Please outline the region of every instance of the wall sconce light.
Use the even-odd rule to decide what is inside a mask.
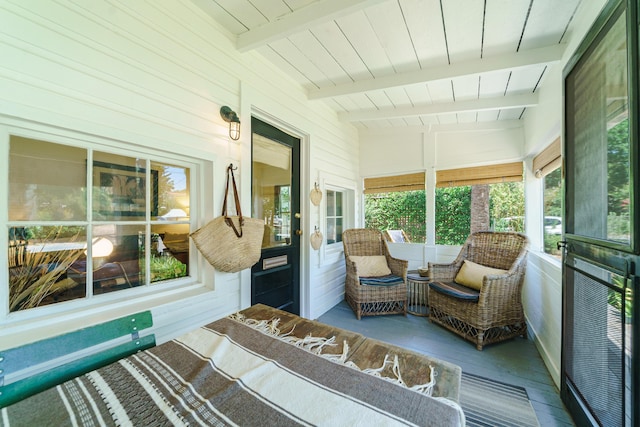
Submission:
[[[231,108],[227,106],[223,106],[220,110],[220,114],[223,120],[229,123],[229,135],[232,140],[238,140],[240,137],[240,121],[236,113]]]

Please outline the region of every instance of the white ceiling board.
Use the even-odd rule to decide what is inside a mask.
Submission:
[[[304,87],[309,88],[314,84],[299,70],[291,65],[282,55],[270,46],[263,46],[258,51],[269,61],[285,72],[290,77],[295,81]]]
[[[424,125],[423,120],[422,122],[421,118],[416,116],[417,117],[408,117],[404,118],[405,121],[407,126],[420,126]]]
[[[492,111],[479,111],[477,114],[477,121],[480,122],[488,122],[497,121],[498,119],[499,111],[494,110]]]
[[[240,22],[235,16],[231,14],[214,1],[210,0],[192,0],[194,3],[210,16],[216,20],[219,24],[233,34],[239,34],[247,30],[247,27]]]
[[[394,106],[385,91],[373,91],[365,94],[373,103],[376,109],[393,108]]]
[[[499,116],[499,120],[518,120],[522,114],[524,110],[523,108],[514,108],[512,109],[504,109],[500,110]]]
[[[262,15],[266,17],[269,22],[274,21],[294,11],[282,0],[261,0],[259,1],[255,1],[252,3],[256,9],[258,9]]]
[[[351,97],[342,97],[338,98],[331,98],[330,103],[334,103],[339,107],[335,109],[338,113],[351,111],[358,110],[360,107],[355,103]]]
[[[532,68],[514,70],[509,81],[509,85],[507,91],[510,94],[530,91],[531,93],[533,89],[545,70],[545,66],[540,66],[538,67],[530,67]]]
[[[568,22],[572,19],[580,0],[534,0],[531,9],[528,21],[522,39],[520,49],[529,49],[562,42],[561,36],[564,32]]]
[[[340,84],[349,83],[353,81],[317,39],[309,30],[292,35],[288,38],[307,59],[311,63],[325,76],[329,79],[332,84]],[[326,85],[326,81],[315,81],[318,87]]]
[[[347,97],[351,100],[356,107],[357,110],[369,110],[377,108],[368,95],[366,94],[354,94],[356,95],[351,95]],[[345,97],[341,97],[341,99]]]
[[[252,26],[250,31],[240,34],[237,40],[237,48],[242,52],[257,48],[263,45],[288,36],[297,32],[304,31],[313,26],[318,24],[355,11],[359,10],[363,7],[387,0],[322,0],[324,1],[315,2],[305,7],[296,10],[278,19],[254,28]]]
[[[288,5],[288,7],[292,10],[296,10],[309,5],[313,3],[318,0],[283,0],[284,3]]]
[[[465,113],[457,113],[457,118],[459,123],[472,123],[477,121],[477,112],[467,112]]]
[[[453,92],[456,101],[475,99],[479,99],[478,98],[479,76],[469,76],[459,77],[452,79],[453,87]]]
[[[425,124],[423,125],[435,125],[440,123],[437,116],[420,116],[421,121]]]
[[[288,39],[282,39],[269,44],[272,49],[286,58],[290,65],[294,67],[311,82],[317,87],[325,86],[334,84],[325,74],[315,66],[299,48]]]
[[[486,73],[480,76],[480,98],[487,97],[493,97],[501,95],[504,95],[507,88],[507,83],[509,80],[511,72],[506,71],[502,71],[500,72]]]
[[[484,32],[483,57],[517,51],[520,39],[525,23],[528,9],[530,4],[529,1],[497,0],[488,0],[486,6]]]
[[[446,102],[454,102],[452,89],[451,80],[441,80],[428,83],[428,89],[432,99],[433,103]]]
[[[231,15],[235,17],[242,25],[248,29],[252,29],[268,22],[267,18],[248,0],[214,0],[219,6]]]
[[[357,79],[367,79],[373,77],[361,58],[342,32],[335,21],[331,21],[317,26],[311,29],[311,32],[318,40],[345,72],[354,82]]]
[[[384,50],[378,41],[377,36],[364,12],[359,12],[337,19],[336,21],[341,30],[357,52],[372,76],[377,77],[385,75],[393,74],[393,67]]]
[[[577,6],[588,3],[583,0],[190,0],[235,36],[238,51],[255,49],[305,89],[309,100],[323,100],[342,119],[348,120],[359,129],[386,129],[392,127],[439,126],[464,127],[469,121],[502,123],[521,120],[526,109],[536,104],[518,96],[537,96],[537,89],[545,86],[545,67],[558,64],[571,40]]]
[[[482,29],[484,9],[484,2],[475,0],[441,0],[450,62],[453,63],[475,59],[480,59],[482,36]]]
[[[442,114],[437,116],[438,122],[438,124],[454,124],[458,123],[458,121],[457,114]]]
[[[405,24],[405,20],[401,10],[396,2],[384,2],[365,9],[365,13],[371,24],[375,32],[380,43],[391,63],[395,72],[405,72],[418,70],[420,68],[412,42]]]
[[[433,102],[430,94],[428,90],[427,84],[423,83],[406,86],[403,87],[410,101],[413,105],[424,104],[428,104]]]
[[[407,94],[406,90],[402,87],[397,87],[399,88],[394,88],[386,89],[385,92],[391,103],[396,107],[405,107],[413,105]]]
[[[433,1],[413,0],[401,0],[399,4],[407,25],[419,63],[421,69],[441,65],[447,65],[447,55],[445,37],[440,10],[440,6],[438,2]]]

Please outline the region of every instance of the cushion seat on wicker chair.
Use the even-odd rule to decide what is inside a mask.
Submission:
[[[525,235],[519,233],[487,232],[474,232],[467,239],[456,259],[450,264],[428,264],[430,280],[429,289],[429,319],[468,340],[476,344],[478,351],[485,345],[519,336],[527,337],[527,328],[521,298],[526,262],[528,240]]]
[[[406,315],[407,295],[407,278],[408,261],[395,258],[390,255],[387,243],[381,231],[373,229],[347,229],[342,234],[346,268],[345,289],[345,298],[359,320],[363,316],[394,314],[401,314]]]
[[[360,285],[379,286],[390,286],[401,285],[405,283],[402,277],[391,274],[392,275],[388,275],[379,277],[360,277]]]
[[[431,282],[429,285],[430,290],[444,294],[458,299],[476,302],[479,300],[480,291],[459,284],[455,282]]]

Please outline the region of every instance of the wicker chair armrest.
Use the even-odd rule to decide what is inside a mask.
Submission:
[[[484,304],[489,301],[500,300],[508,300],[512,298],[520,299],[520,291],[523,280],[523,271],[519,269],[502,274],[486,275],[483,279],[483,283],[480,294],[479,304]]]
[[[432,281],[453,281],[460,268],[461,264],[456,262],[447,264],[441,264],[428,262],[428,267],[429,279]]]
[[[406,280],[407,273],[408,269],[408,261],[406,260],[395,258],[387,255],[387,263],[392,273]]]
[[[357,266],[355,262],[349,259],[349,257],[345,257],[345,265],[347,273],[351,273],[350,272],[357,275]]]

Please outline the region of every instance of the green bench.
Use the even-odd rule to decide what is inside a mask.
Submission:
[[[32,395],[88,372],[116,361],[139,351],[155,346],[155,337],[152,333],[141,337],[139,332],[153,325],[151,311],[145,311],[92,326],[11,349],[0,350],[0,409]],[[73,358],[73,354],[84,350],[84,355],[93,346],[96,352],[65,363],[64,358]],[[28,370],[25,378],[21,378],[20,371]],[[130,336],[130,340],[124,341],[122,337]],[[14,376],[18,377],[14,380],[10,379]],[[61,362],[55,363],[59,358]]]

